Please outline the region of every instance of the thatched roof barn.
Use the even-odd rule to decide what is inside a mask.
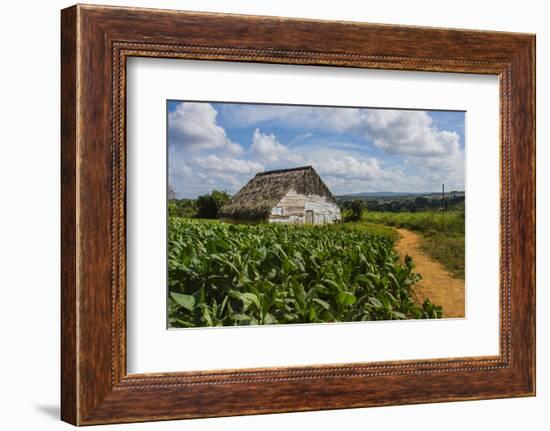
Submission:
[[[341,219],[340,210],[333,195],[312,166],[269,171],[258,173],[225,205],[220,209],[220,218],[227,221],[274,222],[305,224],[315,224],[332,223]]]

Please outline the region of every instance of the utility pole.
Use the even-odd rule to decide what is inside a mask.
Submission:
[[[445,215],[446,206],[445,203],[445,188],[443,183],[442,186],[442,199],[443,211],[443,215]]]

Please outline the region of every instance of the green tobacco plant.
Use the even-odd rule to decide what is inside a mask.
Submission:
[[[392,237],[371,234],[352,225],[325,226],[247,225],[224,224],[216,221],[194,220],[174,217],[169,219],[168,269],[169,273],[169,326],[174,327],[187,327],[297,323],[312,323],[441,317],[440,309],[430,303],[419,307],[411,298],[410,287],[420,279],[410,258],[401,264],[394,250]]]

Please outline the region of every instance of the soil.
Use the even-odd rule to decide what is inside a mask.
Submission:
[[[414,285],[412,290],[414,300],[420,304],[428,297],[433,304],[442,306],[443,310],[443,317],[450,318],[455,317],[465,317],[465,283],[462,279],[453,277],[443,266],[441,263],[433,259],[420,248],[421,242],[421,237],[417,234],[402,228],[396,229],[400,236],[396,246],[397,250],[402,260],[407,254],[412,258],[415,265],[415,271],[422,276],[422,280]]]

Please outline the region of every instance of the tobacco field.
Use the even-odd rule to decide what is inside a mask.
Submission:
[[[441,317],[442,309],[427,300],[420,306],[411,298],[411,288],[420,278],[410,257],[400,263],[394,248],[394,237],[373,234],[349,224],[316,226],[260,225],[240,225],[178,217],[169,217],[168,268],[168,322],[170,328],[246,325],[316,323],[431,318]]]

